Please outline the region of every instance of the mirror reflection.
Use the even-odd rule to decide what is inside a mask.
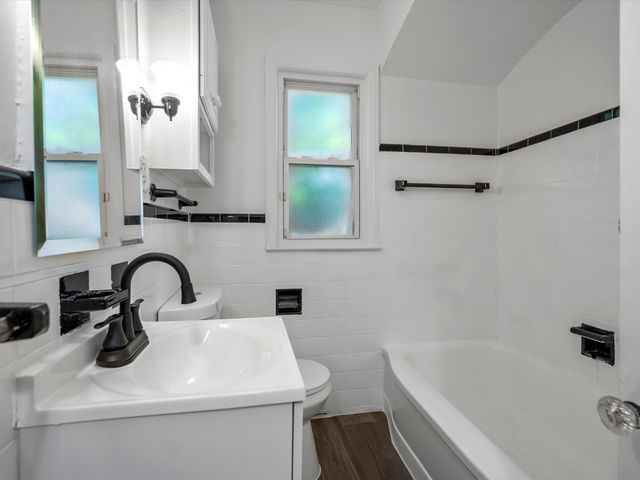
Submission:
[[[115,65],[120,59],[135,60],[137,56],[135,10],[135,1],[99,0],[80,2],[73,0],[34,1],[35,26],[41,45],[34,45],[34,101],[36,105],[35,131],[36,153],[36,188],[37,230],[36,249],[39,256],[88,250],[137,242],[141,239],[141,192],[139,171],[126,165],[139,165],[140,145],[140,122],[131,114],[126,97],[136,80],[122,77]]]

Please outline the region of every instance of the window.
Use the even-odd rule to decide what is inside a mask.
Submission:
[[[375,152],[377,148],[377,67],[355,67],[341,63],[338,71],[335,64],[327,65],[329,72],[344,71],[344,75],[324,74],[321,68],[278,65],[271,56],[267,62],[267,118],[277,118],[277,125],[267,122],[267,249],[350,249],[377,248],[376,241]]]
[[[359,237],[358,206],[359,202],[358,187],[359,183],[357,145],[358,90],[356,86],[292,82],[285,80],[285,94],[286,110],[284,131],[286,135],[283,170],[285,191],[284,214],[285,222],[283,234],[285,238],[296,239],[325,238],[355,238]]]
[[[49,66],[45,68],[44,91],[44,132],[46,197],[45,202],[47,239],[58,240],[80,238],[99,238],[101,234],[101,185],[102,155],[97,69],[90,67]]]

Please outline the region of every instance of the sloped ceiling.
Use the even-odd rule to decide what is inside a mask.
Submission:
[[[411,78],[483,85],[498,85],[524,55],[548,30],[580,1],[577,0],[415,0],[387,58],[382,74]]]

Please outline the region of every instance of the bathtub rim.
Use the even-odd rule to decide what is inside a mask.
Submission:
[[[520,352],[494,339],[481,339],[477,340],[455,340],[383,345],[383,354],[393,380],[411,403],[430,424],[442,439],[479,480],[532,480],[532,478],[480,429],[455,407],[434,387],[417,373],[414,367],[407,362],[403,354],[422,351],[426,347],[481,346],[506,350],[519,354]],[[390,415],[393,420],[392,409],[393,405],[391,401]]]

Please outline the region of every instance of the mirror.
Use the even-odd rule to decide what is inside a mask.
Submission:
[[[131,65],[137,58],[136,2],[132,0],[32,0],[33,26],[34,120],[35,164],[36,249],[39,257],[142,242],[142,196],[139,170],[141,125],[126,99],[137,87],[136,79],[131,77],[131,69],[116,68],[118,60]]]

